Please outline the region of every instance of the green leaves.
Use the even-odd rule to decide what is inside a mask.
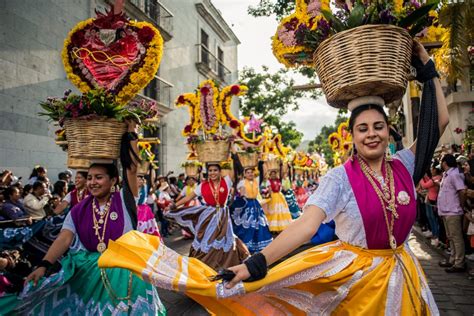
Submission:
[[[365,7],[361,2],[356,2],[351,12],[347,21],[347,28],[352,28],[363,25],[364,23],[364,17],[366,8]]]
[[[337,18],[333,15],[331,11],[327,10],[322,10],[321,12],[324,18],[332,24],[332,28],[337,32],[341,32],[348,28],[345,25]]]
[[[423,5],[404,18],[398,21],[397,25],[400,27],[404,28],[408,28],[413,25],[415,24],[420,20],[428,15],[429,11],[433,10],[439,3],[439,0],[433,0],[435,1],[430,1],[426,4]]]

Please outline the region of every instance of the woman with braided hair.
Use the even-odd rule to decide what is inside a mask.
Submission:
[[[421,44],[415,42],[413,64],[417,69],[417,80],[424,83],[419,132],[413,145],[396,153],[391,159],[386,156],[389,137],[389,122],[383,108],[385,100],[376,96],[361,97],[349,102],[351,114],[349,125],[356,153],[343,165],[330,170],[322,179],[317,190],[307,202],[302,216],[290,224],[273,242],[260,252],[253,255],[242,264],[232,267],[217,276],[231,282],[218,283],[207,280],[214,272],[200,262],[188,261],[185,269],[160,272],[183,259],[160,244],[157,251],[148,246],[144,236],[131,233],[123,237],[100,258],[99,265],[125,267],[143,275],[146,280],[160,286],[170,283],[179,275],[178,287],[213,313],[220,315],[379,315],[439,315],[438,310],[420,265],[407,245],[407,241],[416,216],[415,186],[429,165],[435,147],[449,120],[446,104],[434,64]],[[309,240],[322,224],[335,220],[338,240],[306,250],[284,261],[267,271],[267,267]],[[146,261],[148,265],[123,264],[124,258]],[[157,264],[153,260],[159,253],[166,253],[166,257]],[[142,242],[141,249],[134,248],[137,244],[134,240]]]

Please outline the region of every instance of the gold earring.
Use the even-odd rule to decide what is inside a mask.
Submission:
[[[386,153],[386,160],[388,161],[392,161],[393,159],[391,153],[390,148],[391,147],[387,146]]]
[[[110,190],[111,193],[114,193],[116,190],[115,185],[113,185]]]

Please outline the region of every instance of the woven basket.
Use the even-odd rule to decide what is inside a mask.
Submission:
[[[258,164],[258,155],[259,154],[255,153],[240,152],[237,154],[240,162],[243,168],[252,168],[257,166]]]
[[[141,161],[139,165],[138,166],[137,174],[142,175],[147,175],[149,171],[150,163],[149,161],[143,161],[145,160]]]
[[[363,25],[337,34],[322,42],[316,50],[313,57],[317,73],[322,85],[327,101],[331,106],[339,108],[346,107],[349,101],[358,97],[367,96],[379,96],[383,98],[386,104],[402,98],[407,86],[412,50],[412,39],[406,30],[392,25]]]
[[[222,169],[221,172],[221,177],[229,176],[229,177],[233,178],[234,172],[232,169]]]
[[[68,151],[71,157],[81,159],[117,159],[120,154],[120,145],[122,136],[126,130],[126,124],[110,118],[97,118],[92,120],[78,119],[67,119],[64,124],[68,142]]]
[[[75,158],[70,156],[69,151],[68,153],[67,164],[68,168],[73,169],[88,170],[91,164],[91,161],[87,159],[83,159]]]
[[[231,143],[227,141],[206,141],[196,145],[196,151],[199,159],[202,163],[217,162],[227,161],[229,156],[230,146]]]
[[[185,171],[185,174],[190,177],[196,177],[199,173],[199,166],[197,165],[188,165],[184,167]]]
[[[280,168],[280,160],[278,159],[269,159],[264,162],[264,166],[267,171],[279,170]]]

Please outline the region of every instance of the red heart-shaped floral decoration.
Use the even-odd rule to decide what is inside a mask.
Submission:
[[[151,23],[129,21],[123,13],[115,15],[111,10],[105,14],[97,13],[97,18],[88,20],[78,23],[65,40],[62,56],[65,69],[68,77],[74,85],[78,87],[83,94],[92,89],[104,89],[115,96],[116,102],[123,105],[130,100],[152,80],[156,73],[162,56],[163,46],[163,40],[158,30]]]

